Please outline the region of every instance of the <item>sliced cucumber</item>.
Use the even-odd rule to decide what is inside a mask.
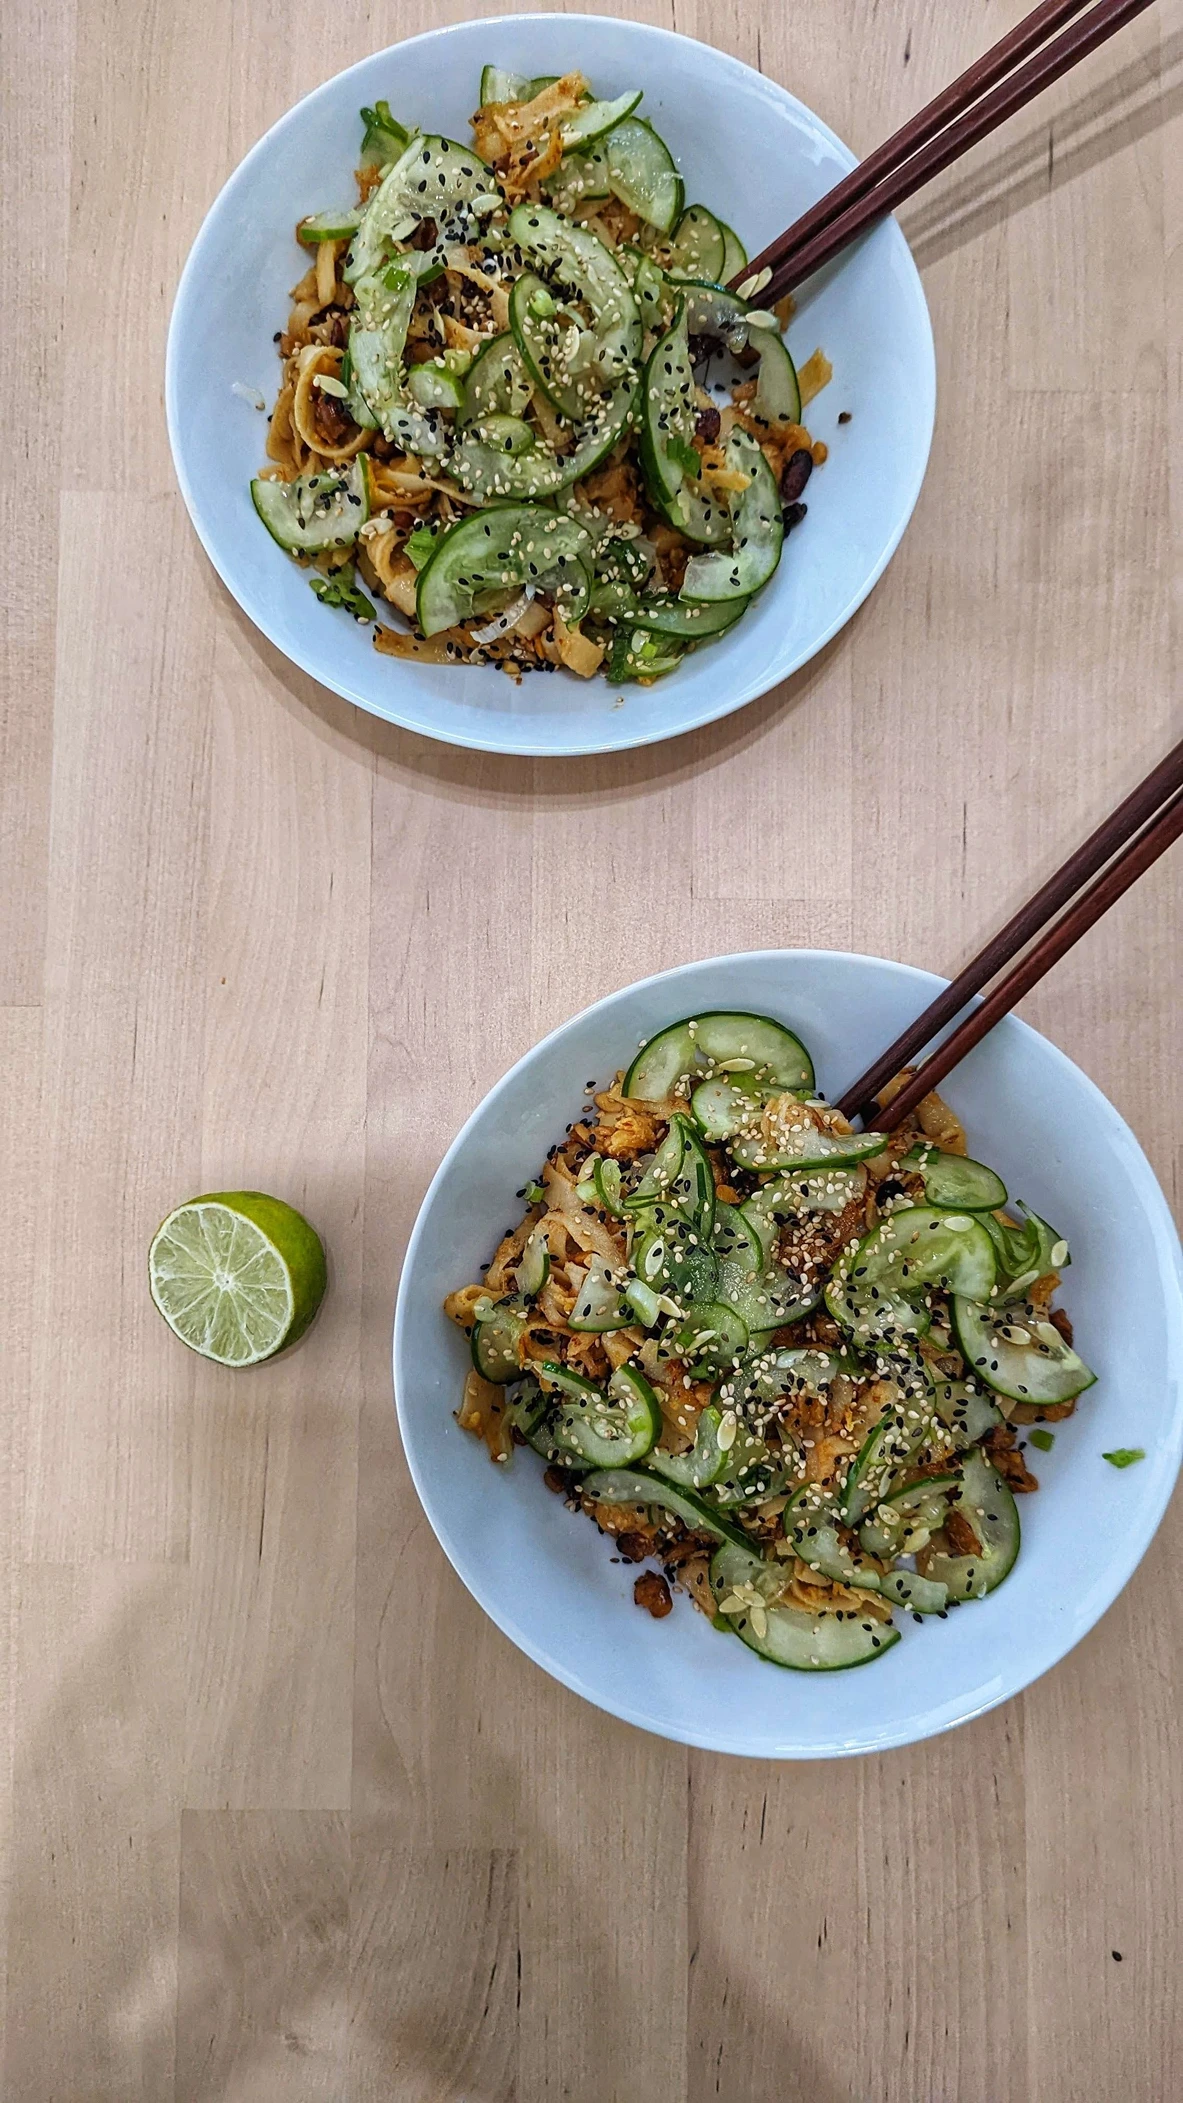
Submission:
[[[667,147],[648,122],[629,115],[614,127],[604,145],[609,189],[631,210],[661,232],[668,232],[683,211],[684,187]]]
[[[522,1368],[518,1346],[526,1327],[526,1315],[519,1302],[502,1302],[492,1306],[487,1316],[474,1325],[471,1340],[471,1355],[476,1370],[488,1381],[501,1384],[521,1378]]]
[[[381,267],[395,246],[429,218],[436,227],[436,242],[418,261],[444,260],[444,249],[449,242],[464,242],[480,235],[482,220],[472,209],[474,201],[500,197],[494,173],[474,150],[436,136],[413,137],[371,197],[362,214],[343,275],[351,285]]]
[[[302,553],[352,545],[369,514],[368,485],[359,459],[340,469],[323,468],[287,483],[258,478],[251,482],[251,495],[257,513],[276,542],[289,553]]]
[[[748,263],[748,255],[744,245],[732,228],[726,222],[718,221],[724,240],[724,253],[720,276],[721,281],[726,284],[738,274]]]
[[[995,1282],[996,1270],[993,1246],[981,1223],[966,1215],[951,1214],[924,1205],[898,1210],[863,1239],[858,1248],[841,1266],[841,1277],[862,1297],[876,1286],[909,1296],[937,1284],[952,1292],[976,1298],[986,1298]]]
[[[953,1556],[934,1551],[926,1554],[924,1575],[932,1581],[944,1584],[951,1600],[980,1599],[997,1587],[1012,1569],[1020,1548],[1021,1531],[1016,1502],[1008,1486],[977,1450],[968,1456],[963,1470],[959,1506],[982,1546],[979,1555]]]
[[[936,1381],[933,1387],[933,1400],[937,1416],[950,1434],[956,1448],[963,1449],[975,1444],[1003,1421],[1001,1412],[988,1394],[974,1382]]]
[[[754,1553],[747,1543],[721,1547],[711,1560],[711,1583],[717,1605],[735,1596],[743,1600],[743,1609],[726,1617],[745,1644],[766,1660],[790,1669],[812,1671],[843,1669],[869,1663],[882,1656],[900,1640],[896,1627],[856,1613],[843,1617],[833,1613],[812,1615],[798,1608],[773,1604],[784,1584],[784,1571]]]
[[[724,277],[727,246],[724,228],[714,214],[701,204],[691,204],[681,214],[670,244],[665,268],[670,277],[720,283]]]
[[[686,645],[712,638],[725,632],[738,621],[746,610],[747,601],[742,599],[714,604],[691,604],[669,596],[641,597],[621,613],[631,629],[638,629],[650,635],[676,638]]]
[[[599,1334],[630,1326],[634,1320],[633,1310],[624,1298],[620,1285],[603,1259],[593,1255],[569,1319],[571,1328],[576,1331]]]
[[[546,88],[555,84],[559,76],[528,77],[493,65],[485,65],[482,70],[480,85],[480,102],[482,107],[495,103],[532,101]]]
[[[706,1138],[717,1142],[731,1138],[753,1122],[767,1096],[768,1089],[745,1083],[745,1076],[718,1076],[700,1084],[693,1094],[690,1105],[692,1115]]]
[[[691,1530],[707,1532],[724,1542],[746,1547],[744,1534],[690,1491],[661,1478],[646,1470],[615,1467],[590,1476],[581,1484],[581,1493],[585,1501],[613,1504],[636,1504],[666,1512],[679,1519]]]
[[[609,653],[603,669],[610,685],[633,680],[651,682],[676,670],[686,654],[686,646],[672,638],[659,636],[627,624],[615,628]]]
[[[644,1376],[634,1367],[624,1366],[614,1371],[607,1392],[547,1361],[539,1370],[569,1397],[556,1411],[549,1428],[554,1445],[563,1453],[569,1453],[597,1468],[626,1467],[646,1456],[661,1433],[662,1419],[656,1396]]]
[[[961,1352],[974,1375],[997,1392],[1017,1401],[1051,1404],[1071,1399],[1093,1385],[1097,1377],[1051,1324],[1026,1302],[983,1304],[981,1297],[956,1296],[953,1305],[954,1323]]]
[[[714,1482],[727,1469],[729,1454],[719,1445],[718,1436],[722,1419],[718,1408],[710,1403],[700,1414],[696,1428],[695,1443],[689,1451],[679,1455],[664,1452],[657,1446],[648,1455],[648,1465],[664,1479],[684,1488],[698,1490]]]
[[[574,432],[574,445],[571,451],[557,455],[549,447],[532,441],[526,448],[506,443],[495,415],[469,422],[450,464],[456,479],[472,494],[492,504],[554,497],[595,469],[612,450],[631,422],[635,387],[629,380],[599,399],[592,414]],[[587,582],[590,595],[590,571]]]
[[[748,303],[722,285],[691,280],[678,280],[678,289],[685,302],[689,334],[723,340],[733,352],[743,349],[749,338]]]
[[[780,335],[771,330],[750,327],[747,340],[760,354],[757,389],[751,405],[756,416],[774,422],[800,422],[802,407],[799,381],[794,363]]]
[[[297,239],[305,246],[316,247],[326,240],[338,240],[351,238],[360,223],[360,208],[346,208],[336,212],[328,211],[306,217],[296,226]]]
[[[729,435],[724,453],[727,467],[750,478],[744,490],[729,496],[732,550],[693,556],[688,563],[680,596],[690,600],[730,600],[749,596],[767,583],[779,564],[784,535],[783,512],[776,481],[758,443],[740,426]]]
[[[463,379],[435,359],[412,366],[407,373],[407,391],[418,406],[427,409],[444,409],[455,413],[463,407],[465,392]]]
[[[749,1344],[749,1330],[741,1316],[731,1306],[721,1302],[705,1301],[695,1305],[675,1335],[674,1346],[679,1355],[705,1371],[722,1372],[731,1368],[743,1355]]]
[[[882,1596],[893,1604],[898,1602],[911,1611],[918,1614],[939,1613],[946,1607],[949,1596],[948,1584],[922,1575],[907,1568],[893,1570],[879,1579],[878,1589]]]
[[[747,1073],[782,1090],[813,1089],[814,1073],[810,1057],[801,1041],[785,1026],[768,1017],[732,1011],[708,1011],[667,1026],[642,1047],[625,1076],[623,1095],[642,1100],[667,1100],[682,1077],[707,1070]]]
[[[674,1292],[683,1301],[706,1301],[712,1297],[719,1282],[720,1266],[717,1257],[699,1234],[693,1222],[669,1208],[655,1208],[660,1216],[639,1236],[633,1251],[633,1267],[642,1283],[661,1292]]]
[[[587,591],[587,573],[581,558],[589,549],[588,535],[578,522],[568,516],[530,505],[506,505],[463,518],[441,535],[417,582],[417,615],[423,634],[429,637],[473,615],[479,594],[531,584],[558,597]]]
[[[740,1134],[729,1143],[729,1150],[740,1165],[760,1173],[785,1170],[821,1170],[829,1166],[844,1167],[853,1165],[882,1152],[885,1142],[884,1135],[877,1133],[834,1133],[806,1124],[797,1129],[786,1131],[775,1145],[762,1138]]]
[[[565,148],[588,146],[610,133],[634,112],[642,98],[642,90],[628,91],[613,100],[594,100],[581,104],[578,109],[563,116],[560,125],[560,135]]]
[[[593,1179],[597,1201],[602,1208],[614,1217],[625,1217],[622,1195],[622,1181],[620,1164],[615,1158],[597,1159],[593,1171]]]
[[[842,1213],[866,1188],[866,1171],[857,1163],[852,1169],[837,1167],[770,1181],[763,1184],[746,1200],[742,1210],[767,1249],[775,1239],[777,1221],[782,1218],[797,1217],[813,1212]]]
[[[839,1354],[817,1346],[793,1346],[753,1353],[732,1384],[727,1384],[722,1392],[725,1396],[734,1392],[737,1408],[771,1408],[788,1395],[809,1394],[823,1396],[837,1377],[853,1373],[852,1363]]]
[[[566,216],[572,216],[583,204],[603,200],[611,194],[608,176],[607,140],[585,152],[575,151],[565,154],[557,170],[544,186],[548,201],[554,209]]]
[[[359,113],[365,127],[361,149],[361,165],[365,167],[381,167],[395,162],[406,149],[411,133],[393,117],[388,102],[380,99],[374,107],[363,107]]]
[[[518,205],[509,217],[509,236],[538,269],[547,271],[553,281],[587,303],[596,340],[593,367],[605,385],[614,385],[627,378],[631,392],[632,376],[641,352],[642,331],[639,313],[630,285],[614,256],[592,233],[544,206]]]
[[[646,1328],[653,1328],[659,1320],[662,1310],[660,1296],[639,1278],[633,1278],[625,1285],[624,1294],[636,1316]]]
[[[671,328],[657,341],[645,365],[642,386],[641,457],[646,480],[654,499],[668,506],[681,490],[690,463],[697,474],[698,455],[693,444],[696,412],[693,370],[689,352],[685,310],[680,304]]]
[[[927,1202],[934,1207],[954,1210],[992,1212],[1007,1202],[1007,1189],[995,1172],[979,1162],[922,1144],[915,1147],[901,1161],[900,1166],[920,1176],[924,1183]]]
[[[1012,1222],[984,1215],[983,1222],[995,1245],[998,1256],[1000,1279],[1009,1293],[1018,1294],[1041,1276],[1062,1271],[1071,1261],[1068,1243],[1052,1226],[1020,1204],[1020,1209],[1027,1213],[1023,1228],[1018,1228]]]
[[[528,1239],[517,1267],[516,1277],[519,1291],[531,1299],[535,1298],[549,1280],[551,1264],[548,1246],[544,1229],[540,1224],[532,1233]]]
[[[872,1507],[884,1502],[900,1469],[914,1462],[915,1456],[928,1444],[931,1434],[931,1420],[911,1398],[903,1398],[888,1409],[868,1433],[848,1472],[841,1497],[841,1516],[847,1527],[856,1528]]]
[[[530,377],[556,409],[571,419],[580,419],[586,407],[586,382],[570,362],[570,339],[574,336],[577,350],[583,333],[569,318],[565,318],[539,276],[526,271],[514,282],[509,301],[510,323],[514,339]]]
[[[532,392],[531,382],[511,333],[507,331],[491,340],[475,358],[465,377],[464,398],[458,422],[465,424],[497,414],[522,415],[529,404]]]
[[[417,295],[418,279],[413,270],[396,263],[359,278],[354,287],[356,307],[349,335],[349,355],[352,381],[387,437],[395,441],[404,434],[398,415],[404,404],[403,359],[408,328]],[[439,451],[438,443],[426,450]]]

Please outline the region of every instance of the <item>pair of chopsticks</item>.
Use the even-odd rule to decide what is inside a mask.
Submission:
[[[823,266],[869,228],[1151,4],[1151,0],[1098,0],[1082,15],[1085,0],[1046,0],[740,271],[731,285],[738,289],[769,269],[771,277],[753,289],[762,307],[770,306]]]
[[[919,1017],[839,1099],[836,1107],[849,1118],[860,1114],[878,1130],[891,1131],[1098,920],[1183,832],[1183,742],[1179,743]],[[877,1093],[1042,929],[1042,937],[911,1077],[883,1110],[874,1107]]]

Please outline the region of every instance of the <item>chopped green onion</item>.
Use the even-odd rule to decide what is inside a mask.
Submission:
[[[1101,1455],[1113,1466],[1120,1469],[1126,1468],[1146,1458],[1144,1449],[1136,1448],[1121,1448],[1105,1452]]]
[[[1029,1442],[1043,1452],[1050,1452],[1054,1444],[1054,1434],[1048,1431],[1034,1428],[1029,1434]]]

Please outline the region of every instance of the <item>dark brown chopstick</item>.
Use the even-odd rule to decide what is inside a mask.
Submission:
[[[1178,789],[1147,827],[1053,925],[917,1071],[884,1110],[875,1113],[875,1129],[892,1130],[1097,921],[1183,833],[1183,789]]]
[[[1094,5],[953,122],[892,169],[890,173],[811,238],[789,250],[787,243],[792,228],[766,251],[760,268],[772,268],[772,279],[755,294],[762,305],[772,305],[831,260],[883,216],[893,211],[918,189],[1148,7],[1153,0],[1097,0]],[[749,265],[739,281],[746,282],[754,273]]]
[[[836,1105],[848,1118],[867,1111],[882,1087],[907,1064],[1009,962],[1140,829],[1183,784],[1183,745],[1181,741],[982,949],[934,1001],[858,1080],[846,1090]]]
[[[1088,0],[1045,0],[918,112],[748,264],[733,279],[732,286],[765,267],[774,266],[817,235],[977,100],[1088,4]]]

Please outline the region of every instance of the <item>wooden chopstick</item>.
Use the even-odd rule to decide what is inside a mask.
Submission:
[[[892,172],[800,246],[786,247],[792,227],[757,260],[759,269],[772,268],[772,277],[755,295],[763,306],[770,306],[831,260],[880,218],[891,212],[937,174],[1150,5],[1153,0],[1097,0],[1094,5],[954,121],[893,167]],[[749,264],[739,282],[746,283],[756,272]]]
[[[881,1088],[908,1063],[1010,961],[1141,828],[1183,785],[1183,745],[1181,741],[1020,909],[864,1074],[847,1089],[835,1105],[847,1118],[868,1112]]]
[[[763,268],[777,265],[822,231],[924,145],[1087,5],[1089,0],[1041,0],[1043,2],[910,119],[739,272],[732,281],[732,288]]]
[[[985,998],[919,1069],[884,1109],[875,1113],[874,1129],[892,1131],[948,1073],[1145,872],[1183,832],[1183,791],[1180,787],[1152,820]]]

